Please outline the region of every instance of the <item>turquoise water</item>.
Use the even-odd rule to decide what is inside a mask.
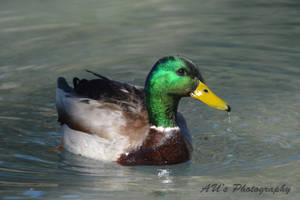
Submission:
[[[300,4],[297,0],[271,1],[256,0],[249,2],[238,0],[187,1],[153,0],[144,2],[135,0],[121,1],[72,0],[52,1],[29,0],[25,1],[0,0],[0,193],[0,199],[214,199],[218,200],[253,199],[299,199],[300,171],[300,64]],[[55,98],[56,78],[63,75],[70,81],[73,76],[93,78],[83,70],[88,69],[116,79],[143,86],[147,74],[156,60],[164,55],[183,54],[194,60],[198,65],[209,87],[232,106],[232,110],[230,123],[226,113],[212,109],[192,99],[182,99],[179,110],[184,114],[193,136],[194,152],[191,162],[171,166],[145,167],[124,167],[111,163],[104,163],[80,157],[67,152],[59,153],[48,150],[60,143],[61,136],[55,108]],[[292,189],[288,194],[284,193],[232,192],[234,184],[247,184],[247,186],[274,187],[285,184]],[[216,183],[229,187],[228,192],[200,192],[204,186]]]

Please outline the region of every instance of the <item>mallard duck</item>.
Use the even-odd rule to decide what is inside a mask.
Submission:
[[[201,101],[214,108],[230,112],[230,106],[218,97],[206,86],[202,77],[195,64],[188,58],[181,56],[168,56],[160,59],[156,62],[147,77],[144,88],[113,80],[94,72],[88,71],[99,78],[91,80],[73,78],[73,87],[69,86],[64,78],[58,78],[58,87],[56,91],[56,103],[58,114],[58,120],[61,124],[63,135],[63,147],[70,152],[94,159],[117,162],[122,165],[163,165],[180,163],[190,160],[192,149],[191,137],[187,128],[186,122],[182,114],[177,111],[179,101],[183,97],[191,97]]]

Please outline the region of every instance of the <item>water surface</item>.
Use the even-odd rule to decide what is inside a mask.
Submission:
[[[37,0],[17,1],[1,0],[0,17],[0,198],[5,199],[209,199],[295,199],[299,198],[300,170],[300,95],[299,91],[300,79],[300,22],[300,3],[295,0],[284,0],[266,1],[256,0],[248,2],[240,0],[184,1],[157,0],[143,1],[132,0],[124,1],[69,0],[55,1],[41,1]],[[209,87],[232,106],[231,123],[229,123],[227,114],[210,108],[192,99],[182,99],[179,110],[184,114],[193,135],[194,153],[191,162],[170,166],[146,167],[124,167],[111,163],[104,163],[80,157],[67,152],[59,153],[48,150],[60,143],[61,136],[55,108],[55,98],[56,78],[63,75],[70,81],[73,76],[93,78],[83,70],[89,69],[116,79],[143,86],[147,74],[156,60],[164,55],[183,54],[194,60],[198,65]],[[291,188],[291,193],[263,193],[201,192],[202,187],[213,183],[224,184],[230,188],[237,183],[253,186],[279,186],[285,184]]]

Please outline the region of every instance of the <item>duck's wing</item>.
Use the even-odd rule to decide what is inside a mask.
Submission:
[[[114,140],[117,138],[125,136],[132,145],[137,145],[142,142],[149,130],[149,122],[144,100],[144,89],[131,85],[112,80],[95,73],[100,78],[98,79],[89,80],[74,78],[73,82],[74,87],[70,87],[64,78],[58,78],[58,85],[56,98],[56,102],[58,114],[58,120],[61,124],[65,124],[71,129],[89,134],[95,135],[108,140]]]

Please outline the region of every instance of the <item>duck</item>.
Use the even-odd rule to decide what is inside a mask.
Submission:
[[[92,71],[86,71],[98,77],[90,80],[73,78],[73,86],[69,85],[64,77],[57,78],[56,101],[56,106],[62,134],[62,147],[71,153],[106,162],[114,162],[124,166],[143,165],[168,165],[186,162],[190,160],[193,151],[192,140],[186,121],[182,114],[177,111],[180,99],[184,97],[191,97],[219,110],[230,112],[231,108],[226,102],[217,96],[208,88],[197,67],[192,60],[183,55],[161,57],[154,65],[147,76],[144,87],[137,86],[111,79]]]

